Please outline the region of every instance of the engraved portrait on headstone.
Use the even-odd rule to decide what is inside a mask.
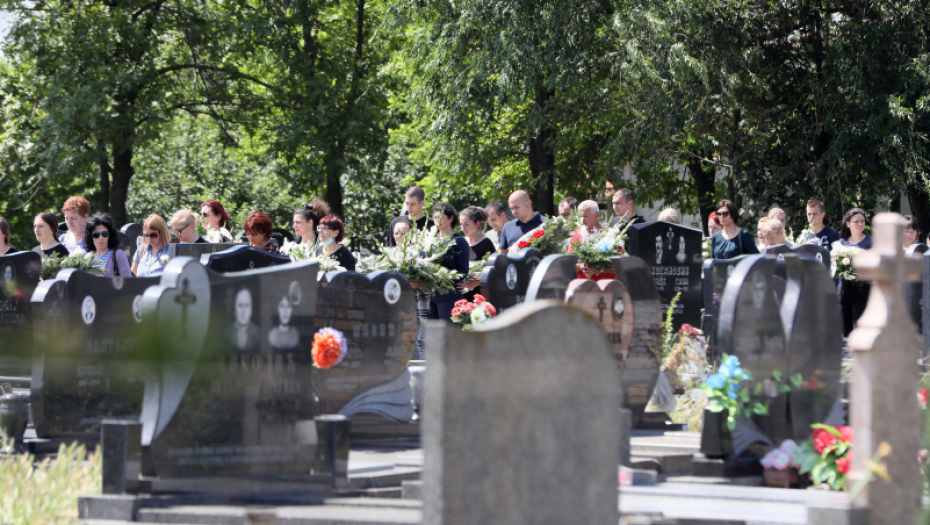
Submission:
[[[4,289],[8,289],[15,285],[15,273],[13,265],[10,262],[3,267],[2,276],[2,284]]]
[[[507,267],[506,274],[506,284],[509,289],[515,289],[517,282],[517,274],[516,267],[512,264]]]
[[[663,259],[663,243],[661,235],[656,235],[656,239],[655,246],[656,251],[655,264],[661,264]]]
[[[83,300],[81,309],[82,317],[83,321],[87,324],[91,324],[93,322],[96,315],[96,308],[95,303],[92,297],[88,296]]]
[[[227,335],[227,339],[230,344],[240,352],[245,353],[253,353],[258,351],[260,340],[260,331],[257,325],[252,321],[253,307],[252,295],[249,289],[244,288],[237,293],[234,306],[235,312],[235,319],[233,324],[228,328]]]
[[[287,296],[282,297],[277,306],[278,318],[278,324],[269,333],[269,342],[273,349],[277,351],[290,350],[294,349],[297,345],[299,341],[300,335],[297,329],[290,324],[293,311],[293,305]]]
[[[685,239],[682,235],[679,239],[678,255],[676,255],[676,259],[679,264],[683,264],[687,261],[687,256],[685,252],[686,248],[686,243]]]

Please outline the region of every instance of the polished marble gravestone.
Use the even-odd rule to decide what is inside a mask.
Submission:
[[[41,271],[41,257],[37,252],[17,252],[11,255],[0,256],[0,376],[28,377],[31,373],[31,360],[33,353],[33,313],[30,299],[39,283]]]
[[[317,303],[317,263],[308,261],[244,272],[217,274],[191,258],[179,258],[169,262],[158,286],[150,288],[143,297],[143,314],[157,353],[157,359],[149,366],[141,421],[143,446],[148,447],[151,469],[147,474],[161,476],[275,474],[309,474],[315,462],[317,400],[315,385],[326,372],[314,367],[311,352]]]
[[[784,374],[788,371],[788,359],[784,330],[773,285],[776,260],[764,255],[751,255],[743,259],[736,267],[727,282],[721,299],[717,329],[717,348],[719,352],[737,356],[743,368],[750,372],[755,382],[764,382],[763,396],[770,400],[770,416],[754,418],[760,429],[775,444],[792,437],[786,395],[777,393],[777,385],[771,380],[774,370]]]
[[[60,271],[57,277],[41,283],[32,298],[34,312],[37,349],[32,371],[32,412],[37,435],[43,437],[86,436],[99,435],[101,419],[137,419],[141,410],[145,368],[139,350],[143,340],[141,328],[141,297],[147,288],[158,283],[158,278],[101,277],[70,269]]]
[[[423,525],[618,523],[618,479],[621,388],[608,342],[596,320],[574,308],[550,301],[538,301],[518,306],[473,330],[464,331],[438,320],[427,324],[427,345],[435,350],[425,374],[424,423]]]
[[[716,331],[719,315],[718,311],[720,302],[727,280],[735,268],[746,256],[739,256],[732,259],[709,259],[703,262],[703,284],[702,289],[705,312],[702,325],[707,342],[711,350],[708,354],[708,359],[712,361],[719,361],[719,354],[714,351]]]
[[[504,254],[495,254],[490,256],[481,275],[481,285],[482,295],[497,308],[498,312],[505,310],[525,301],[526,296],[530,281],[537,267],[543,260],[542,254],[537,249],[525,249],[514,258]]]
[[[404,275],[393,272],[375,272],[368,276],[355,272],[330,272],[321,280],[315,326],[319,328],[327,326],[340,330],[347,338],[348,348],[346,358],[338,365],[319,374],[320,382],[314,383],[323,413],[337,413],[347,416],[364,413],[382,416],[394,422],[410,422],[414,414],[409,374],[407,364],[414,352],[417,332],[416,301],[415,292]]]
[[[548,299],[561,301],[565,299],[566,292],[570,283],[577,278],[576,265],[578,261],[578,257],[574,255],[553,254],[545,257],[533,273],[526,294],[525,302],[530,302],[542,299]]]
[[[785,256],[788,280],[780,314],[785,332],[789,374],[800,373],[804,380],[800,389],[795,388],[789,393],[790,415],[794,438],[798,443],[809,438],[811,431],[810,425],[816,423],[844,424],[844,420],[828,421],[841,396],[840,383],[843,349],[842,333],[834,327],[841,327],[841,312],[837,302],[835,285],[828,270],[818,261],[812,257],[790,254]]]
[[[213,271],[223,273],[238,272],[291,263],[289,256],[270,253],[264,250],[250,246],[240,245],[215,253],[205,253],[201,255],[200,262]]]
[[[633,330],[628,352],[624,361],[621,362],[621,381],[623,385],[623,404],[633,412],[633,425],[641,426],[659,423],[664,425],[665,413],[643,413],[658,379],[660,367],[662,320],[662,309],[649,267],[641,258],[630,256],[626,257],[612,257],[611,262],[618,281],[624,285],[630,297],[630,309],[633,315]]]
[[[142,243],[143,228],[141,224],[133,223],[127,223],[120,229],[120,233],[124,234],[127,238],[120,237],[121,248],[125,250],[128,249],[129,259],[131,261],[135,254],[138,248]],[[123,242],[127,243],[124,248]]]
[[[282,247],[285,241],[290,242],[294,242],[295,238],[292,232],[288,230],[280,228],[273,228],[272,235],[272,240],[279,248]]]
[[[904,291],[905,306],[909,314],[911,319],[915,324],[919,333],[923,334],[923,309],[924,299],[923,295],[924,291],[923,276],[922,272],[922,279],[919,281],[905,284]],[[915,257],[922,256],[930,250],[930,246],[923,244],[914,244],[906,250],[905,255],[909,257]]]
[[[649,222],[631,226],[628,231],[627,250],[630,255],[640,257],[649,265],[664,311],[668,309],[676,294],[682,293],[673,315],[673,323],[676,330],[686,323],[696,327],[701,323],[701,293],[703,233],[699,230],[679,225],[662,222]]]
[[[792,253],[810,256],[829,269],[831,265],[830,251],[818,244],[800,244],[802,245],[797,245],[792,249]]]
[[[222,252],[229,249],[248,245],[241,243],[171,243],[169,246],[169,256],[171,259],[182,256],[194,258],[200,260],[203,255]]]

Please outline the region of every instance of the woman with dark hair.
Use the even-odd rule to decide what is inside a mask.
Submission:
[[[923,245],[923,243],[919,241],[922,232],[919,229],[916,218],[910,214],[904,217],[905,224],[904,235],[904,246],[905,251],[913,245]],[[1,225],[0,229],[2,229]]]
[[[213,230],[219,231],[220,227],[228,230],[231,226],[230,216],[220,202],[212,200],[202,204],[201,209],[201,220],[202,226],[207,233]],[[232,242],[232,235],[221,234],[222,242]]]
[[[18,250],[9,245],[11,232],[9,224],[3,217],[0,217],[0,256],[13,254],[18,252]]]
[[[318,239],[316,230],[322,218],[326,217],[330,210],[329,206],[325,202],[318,198],[314,198],[313,200],[295,211],[293,217],[293,228],[300,244],[308,244],[312,245],[316,243]]]
[[[270,218],[261,212],[253,212],[246,220],[244,226],[245,233],[251,246],[262,249],[271,253],[278,253],[278,247],[271,240],[273,232],[273,224]]]
[[[34,220],[34,233],[40,244],[32,249],[32,251],[42,254],[45,259],[53,254],[57,254],[61,257],[66,257],[70,254],[67,248],[59,243],[55,236],[58,226],[56,218],[52,213],[44,212],[37,215]]]
[[[455,302],[463,298],[458,288],[467,276],[469,268],[469,257],[470,249],[468,241],[459,235],[454,234],[453,230],[458,224],[458,217],[453,207],[447,203],[440,203],[433,206],[433,220],[437,227],[439,238],[453,236],[456,243],[447,250],[440,262],[443,267],[459,273],[461,277],[454,282],[455,287],[452,291],[439,295],[432,296],[430,303],[430,310],[429,319],[441,319],[451,322],[451,313]]]
[[[114,276],[133,277],[127,255],[119,247],[118,233],[111,217],[104,213],[97,213],[86,222],[83,242],[87,252],[94,254],[94,260],[105,268],[104,276],[110,277]]]
[[[840,245],[845,246],[854,247],[867,250],[872,248],[872,238],[865,234],[866,222],[864,211],[858,208],[851,208],[844,216],[843,222],[840,233]]]
[[[470,206],[460,212],[459,217],[461,229],[469,245],[469,261],[480,261],[488,254],[496,251],[493,242],[482,234],[483,227],[488,218],[487,212],[482,208],[474,206]],[[472,301],[475,295],[480,293],[480,280],[468,280],[461,283],[459,289],[463,291],[465,299]]]
[[[723,229],[711,236],[711,257],[715,259],[731,259],[744,254],[758,254],[759,251],[751,234],[737,225],[737,208],[731,200],[721,200],[717,206],[717,215]]]
[[[840,279],[837,293],[841,308],[843,319],[843,334],[846,338],[855,327],[856,323],[866,307],[871,286],[867,281]],[[844,216],[840,234],[839,244],[843,247],[849,247],[867,250],[872,248],[872,238],[865,234],[866,222],[864,211],[858,208],[851,208]]]
[[[356,261],[349,249],[340,244],[344,238],[345,228],[344,222],[337,216],[331,215],[321,219],[317,231],[319,235],[318,244],[316,251],[318,257],[325,256],[337,261],[337,263],[348,271],[355,271],[356,265]]]

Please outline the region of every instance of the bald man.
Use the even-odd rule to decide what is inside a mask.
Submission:
[[[520,237],[536,228],[541,227],[544,221],[541,215],[533,211],[532,202],[528,194],[522,190],[517,190],[511,194],[508,201],[512,214],[515,218],[511,221],[505,224],[500,233],[499,249],[499,253],[506,253],[508,248],[517,243]]]

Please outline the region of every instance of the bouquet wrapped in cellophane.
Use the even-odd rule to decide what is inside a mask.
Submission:
[[[540,251],[543,256],[555,254],[562,254],[566,252],[568,241],[575,229],[579,227],[580,223],[577,213],[573,211],[568,220],[560,216],[549,217],[543,225],[525,234],[515,243],[509,247],[507,255],[512,257],[518,255],[522,249],[534,248]]]
[[[320,265],[319,272],[324,273],[346,271],[346,268],[338,264],[337,260],[325,256],[321,257],[316,254],[317,244],[300,243],[289,241],[285,241],[280,249],[281,253],[290,257],[291,261],[295,262],[303,260],[317,261]]]
[[[455,244],[454,237],[438,237],[435,227],[429,230],[411,230],[397,247],[385,247],[379,243],[382,253],[358,260],[357,271],[366,274],[376,271],[394,271],[402,274],[412,283],[417,283],[426,290],[435,295],[448,293],[454,290],[456,280],[462,277],[460,273],[444,268],[439,262],[448,250]]]
[[[625,243],[627,239],[627,230],[634,223],[630,220],[622,230],[618,226],[608,227],[590,232],[583,226],[578,229],[578,233],[570,240],[571,253],[578,256],[579,262],[598,270],[611,268],[610,257],[625,255]]]
[[[64,257],[54,253],[42,259],[42,266],[40,275],[42,279],[48,279],[55,278],[60,270],[72,268],[86,272],[95,275],[102,275],[106,272],[100,261],[94,261],[94,253],[74,253]]]

